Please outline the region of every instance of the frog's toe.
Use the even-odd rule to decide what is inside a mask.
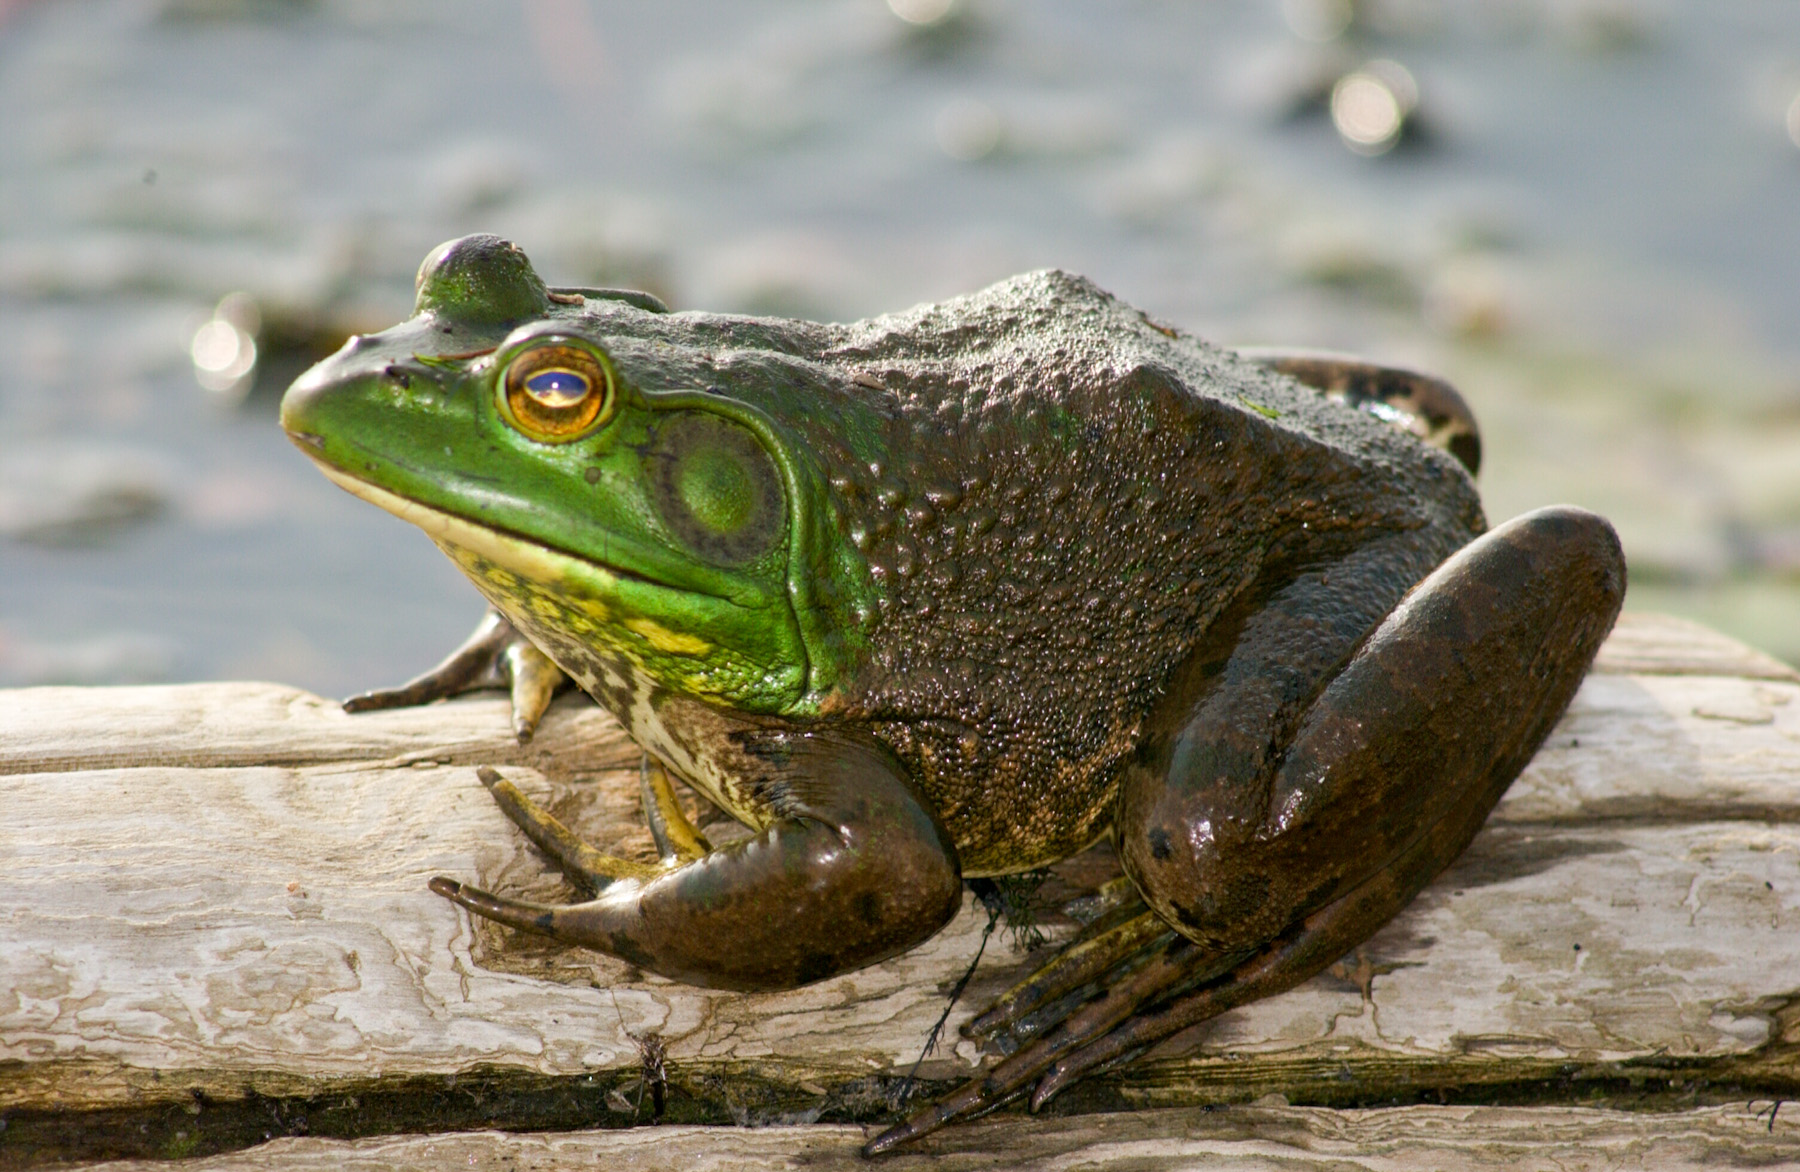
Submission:
[[[1001,1049],[1013,1051],[986,1073],[920,1110],[871,1141],[862,1151],[871,1157],[910,1142],[950,1123],[974,1118],[1030,1092],[1034,1109],[1049,1097],[1042,1082],[1066,1058],[1080,1054],[1150,1008],[1224,975],[1247,959],[1245,953],[1223,956],[1205,951],[1172,930],[1138,900],[1125,901],[1089,925],[1054,958],[962,1029],[970,1037],[991,1037]]]
[[[665,867],[677,866],[702,858],[711,853],[712,845],[687,816],[673,790],[669,776],[662,763],[645,752],[640,759],[640,793],[644,815],[660,859]]]
[[[550,924],[554,909],[547,906],[531,904],[507,899],[448,877],[438,876],[429,881],[428,887],[431,891],[482,917],[523,930],[541,932]]]
[[[522,744],[531,739],[558,690],[568,682],[568,677],[540,650],[523,637],[515,635],[504,651],[504,672],[510,683],[510,695],[513,713],[512,721],[516,739]]]
[[[876,1155],[912,1141],[947,1124],[984,1114],[1030,1091],[1034,1110],[1064,1084],[1046,1089],[1044,1082],[1066,1059],[1081,1058],[1089,1048],[1110,1038],[1121,1026],[1158,1012],[1159,1002],[1185,1004],[1184,991],[1215,980],[1244,961],[1244,954],[1223,957],[1208,953],[1174,932],[1159,933],[1126,949],[1122,944],[1135,932],[1143,932],[1134,919],[1100,938],[1112,937],[1116,963],[1066,996],[1048,1004],[1056,1020],[1036,1024],[1042,1035],[947,1096],[918,1111],[865,1146],[864,1155]],[[1119,1051],[1120,1058],[1134,1057],[1148,1042]],[[1091,1070],[1098,1063],[1086,1061],[1068,1080]]]
[[[475,689],[500,686],[504,681],[499,669],[508,643],[518,637],[510,624],[497,612],[490,609],[470,637],[434,668],[395,688],[375,690],[349,698],[344,703],[345,710],[352,713],[371,710],[419,705]]]
[[[1363,410],[1455,456],[1473,477],[1480,469],[1481,445],[1477,422],[1461,395],[1445,380],[1408,369],[1386,366],[1339,354],[1246,347],[1240,354],[1352,407]]]
[[[490,609],[468,639],[433,669],[395,688],[371,691],[346,699],[344,708],[348,713],[419,705],[484,688],[511,688],[514,733],[520,742],[529,741],[556,692],[568,682],[566,676],[499,613]]]
[[[648,879],[660,873],[660,868],[608,855],[584,842],[560,820],[530,799],[492,768],[480,766],[476,775],[488,789],[503,812],[537,846],[555,859],[566,877],[573,883],[591,893],[597,893],[616,880],[625,878]]]
[[[1004,1053],[1015,1050],[1025,1041],[1061,1021],[1075,1007],[1089,999],[1107,979],[1176,935],[1172,929],[1140,902],[1090,925],[1047,963],[996,999],[994,1003],[962,1027],[964,1036],[974,1039],[993,1038]]]
[[[550,905],[510,899],[440,875],[429,882],[429,889],[478,916],[518,930],[544,936],[563,943],[612,952],[613,942],[604,928],[606,904],[598,900],[569,905]]]

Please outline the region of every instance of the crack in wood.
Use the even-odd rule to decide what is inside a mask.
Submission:
[[[904,1071],[854,1076],[776,1063],[668,1063],[662,1114],[619,1108],[634,1101],[644,1073],[628,1067],[567,1078],[486,1065],[452,1075],[327,1080],[300,1087],[292,1076],[190,1071],[162,1080],[140,1071],[111,1071],[136,1086],[143,1100],[131,1106],[81,1111],[29,1108],[0,1111],[0,1170],[104,1159],[178,1159],[240,1150],[282,1135],[349,1139],[400,1134],[441,1134],[488,1128],[546,1131],[643,1126],[653,1122],[758,1126],[800,1123],[886,1123],[907,1080]],[[1420,1104],[1488,1107],[1581,1106],[1643,1112],[1678,1112],[1704,1106],[1800,1098],[1800,1015],[1792,998],[1772,1016],[1784,1026],[1764,1045],[1742,1055],[1698,1058],[1643,1057],[1614,1061],[1468,1055],[1445,1058],[1398,1057],[1361,1044],[1314,1047],[1310,1053],[1247,1061],[1236,1055],[1148,1062],[1082,1082],[1052,1102],[1046,1114],[1068,1116],[1147,1108],[1218,1107],[1278,1096],[1290,1105],[1352,1109]],[[28,1073],[40,1089],[63,1078],[89,1086],[103,1074],[88,1063],[60,1063]],[[956,1084],[950,1080],[918,1079],[914,1095],[940,1095]],[[0,1067],[0,1086],[23,1073],[18,1063]]]

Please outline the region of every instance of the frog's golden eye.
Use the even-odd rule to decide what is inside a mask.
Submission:
[[[552,344],[535,347],[514,358],[505,372],[503,402],[510,421],[528,437],[545,442],[560,442],[576,438],[610,415],[613,399],[610,370],[587,348],[566,344]]]

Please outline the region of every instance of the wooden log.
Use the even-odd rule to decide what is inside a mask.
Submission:
[[[531,899],[566,900],[573,894],[489,801],[471,766],[493,763],[608,850],[650,858],[636,805],[636,753],[603,713],[566,697],[530,747],[513,744],[500,697],[350,717],[329,702],[270,684],[214,684],[177,687],[0,691],[0,1168],[105,1156],[163,1157],[228,1151],[288,1133],[351,1137],[405,1132],[627,1125],[650,1120],[660,1090],[665,1120],[703,1123],[884,1119],[955,981],[979,949],[988,917],[972,904],[932,942],[888,963],[790,993],[750,996],[703,991],[646,976],[619,962],[478,924],[424,888],[440,872]],[[1784,665],[1690,623],[1628,615],[1562,723],[1467,854],[1402,915],[1329,974],[1170,1040],[1144,1062],[1074,1089],[1056,1104],[1063,1112],[1244,1103],[1262,1096],[1341,1107],[1430,1100],[1469,1105],[1603,1104],[1669,1109],[1800,1096],[1800,677]],[[921,1069],[927,1092],[967,1073],[983,1058],[953,1027],[1032,963],[997,936],[951,1021],[953,1043]],[[1687,1111],[1665,1133],[1602,1113],[1606,1135],[1658,1137],[1674,1160],[1690,1138],[1738,1126]],[[1021,1135],[1052,1137],[1108,1126],[1085,1114],[1086,1123],[1006,1120]],[[1090,885],[1106,872],[1104,854],[1062,867],[1061,890]],[[1500,1114],[1496,1152],[1527,1126]],[[1178,1153],[1195,1125],[1181,1122],[1167,1137]]]
[[[181,1163],[182,1172],[290,1172],[457,1168],[488,1172],[600,1168],[612,1172],[764,1172],[782,1169],[816,1172],[919,1172],[985,1172],[998,1167],[1013,1172],[1189,1172],[1200,1167],[1245,1172],[1442,1172],[1446,1169],[1579,1172],[1654,1169],[1658,1172],[1711,1172],[1722,1167],[1795,1167],[1800,1123],[1766,1102],[1663,1113],[1626,1112],[1564,1107],[1517,1108],[1428,1106],[1350,1111],[1262,1104],[1214,1109],[1165,1109],[1021,1121],[1017,1116],[996,1116],[933,1136],[919,1149],[868,1163],[855,1154],[868,1129],[846,1125],[752,1128],[678,1126],[605,1131],[516,1134],[486,1132],[360,1140],[279,1139],[249,1152]],[[167,1162],[132,1161],[103,1164],[104,1172],[160,1172]]]

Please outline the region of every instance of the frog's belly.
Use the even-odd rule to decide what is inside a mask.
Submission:
[[[669,692],[627,659],[612,657],[550,631],[521,629],[592,697],[618,719],[630,737],[678,777],[742,823],[760,831],[772,821],[771,812],[746,780],[760,772],[763,764],[744,755],[730,734],[746,727],[715,708]]]
[[[925,725],[877,723],[872,730],[908,768],[923,795],[932,804],[957,848],[963,876],[971,878],[1009,874],[1045,866],[1083,851],[1110,830],[1122,765],[1136,749],[1139,733],[1136,722],[1117,720],[1102,741],[1081,758],[1060,757],[1031,745],[1016,746],[970,761],[947,735],[941,739]]]

